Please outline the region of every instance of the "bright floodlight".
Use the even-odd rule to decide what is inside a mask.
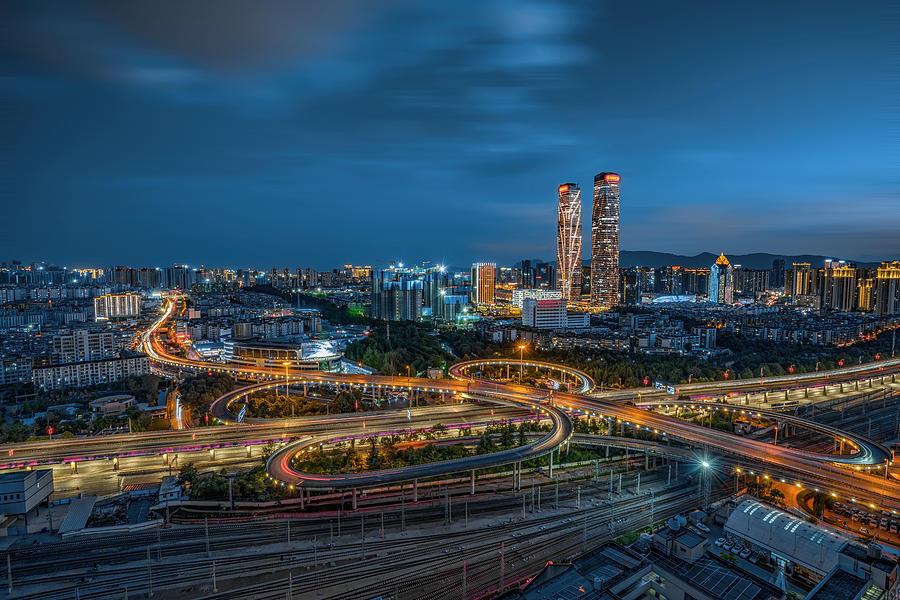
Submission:
[[[708,462],[704,460],[701,464],[704,468],[709,468],[710,466],[709,462]]]

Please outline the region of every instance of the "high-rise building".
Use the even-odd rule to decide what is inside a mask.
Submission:
[[[773,259],[773,264],[769,280],[770,286],[773,288],[780,289],[785,287],[785,259],[781,258]]]
[[[443,317],[443,297],[453,292],[453,284],[452,277],[443,266],[426,268],[423,278],[423,316],[427,318],[429,316],[434,319],[439,319]]]
[[[610,308],[617,304],[618,282],[620,198],[619,189],[620,175],[603,171],[595,176],[592,215],[591,269],[590,306],[597,308]]]
[[[95,320],[109,320],[123,318],[136,317],[140,316],[140,313],[142,300],[141,296],[136,294],[125,293],[123,294],[107,294],[94,298]]]
[[[537,288],[554,289],[556,281],[555,276],[555,268],[551,263],[539,262],[535,264],[534,271],[534,281],[532,287]]]
[[[471,295],[472,303],[477,305],[490,304],[494,304],[494,298],[496,278],[496,263],[473,263],[471,270],[471,282],[472,288]]]
[[[834,310],[840,312],[850,312],[855,309],[857,302],[857,270],[855,265],[848,264],[843,261],[826,261],[824,280],[822,306],[826,309]]]
[[[581,192],[577,184],[571,183],[559,185],[558,192],[558,226],[557,249],[557,290],[561,292],[564,299],[569,302],[576,302],[580,300],[581,293],[582,259],[582,211]]]
[[[733,304],[734,282],[733,268],[723,252],[710,269],[708,296],[708,301],[723,304]]]
[[[882,262],[876,273],[875,311],[880,316],[893,315],[900,314],[900,261],[894,261],[888,262]]]
[[[387,269],[376,269],[372,271],[371,316],[376,319],[391,320],[420,320],[422,316],[423,294],[423,284],[420,273],[411,269],[393,266]]]

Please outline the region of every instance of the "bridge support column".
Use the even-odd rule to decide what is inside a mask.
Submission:
[[[70,463],[71,467],[71,471],[73,474],[77,474],[78,472],[77,466],[77,462],[73,461]]]
[[[475,493],[475,485],[476,477],[475,470],[473,469],[470,474],[470,495],[474,495]]]
[[[599,480],[599,460],[595,458],[594,463],[594,480],[595,482]]]
[[[672,473],[671,464],[669,464],[668,467],[667,486],[670,485],[671,485],[671,479]]]
[[[840,393],[844,393],[844,384],[842,383],[840,383]]]
[[[617,490],[617,494],[621,495],[622,487],[622,474],[620,473],[618,477]]]
[[[641,472],[637,472],[636,487],[636,493],[640,495],[640,492]]]
[[[676,480],[678,479],[679,475],[679,464],[676,460],[675,465],[675,476]]]
[[[858,392],[859,388],[859,383],[858,379],[855,383],[855,388]]]
[[[789,400],[789,391],[787,390],[785,390],[784,395],[784,400],[787,401]]]
[[[750,404],[750,395],[751,394],[747,393],[745,399],[745,404],[748,405]]]
[[[414,479],[413,484],[413,503],[417,503],[418,501],[418,484],[417,479]]]
[[[549,455],[549,477],[552,478],[553,476],[553,451],[551,451]]]
[[[249,459],[252,455],[252,446],[248,446],[250,445],[246,446],[246,455]]]
[[[649,455],[647,454],[645,454],[645,465],[644,469],[647,470],[649,469]]]
[[[763,401],[764,403],[768,403],[768,396],[769,392],[767,391],[763,394],[764,397]]]
[[[352,509],[355,510],[357,509],[357,489],[353,487],[352,494]]]
[[[809,398],[809,388],[804,388],[804,398]]]

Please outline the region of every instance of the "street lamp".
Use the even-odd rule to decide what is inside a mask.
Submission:
[[[524,363],[523,359],[525,346],[524,344],[520,345],[519,344],[520,354],[520,376],[519,383],[521,384],[523,379],[523,375]]]
[[[282,364],[285,368],[285,380],[286,396],[289,396],[288,371],[289,367],[291,363],[290,361],[283,361]]]

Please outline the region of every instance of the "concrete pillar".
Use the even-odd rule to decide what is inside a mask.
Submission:
[[[617,492],[619,494],[621,494],[622,484],[622,474],[620,473],[618,477]]]
[[[246,446],[246,455],[248,458],[252,456],[252,446],[248,446],[250,445]]]
[[[636,489],[636,493],[640,495],[640,492],[641,472],[637,472]]]
[[[549,455],[549,477],[552,478],[553,476],[553,450]]]
[[[418,499],[418,484],[417,479],[414,479],[413,484],[413,503],[417,503]]]
[[[645,465],[644,469],[647,470],[649,469],[649,455],[647,454],[645,454]]]
[[[789,400],[789,391],[787,390],[785,390],[784,395],[784,399],[785,401]]]
[[[809,388],[804,388],[804,398],[809,398]]]
[[[357,509],[357,492],[356,488],[353,488],[352,493],[352,509],[355,510]]]
[[[470,474],[470,494],[473,495],[475,494],[475,481],[476,479],[475,470],[473,469]]]

